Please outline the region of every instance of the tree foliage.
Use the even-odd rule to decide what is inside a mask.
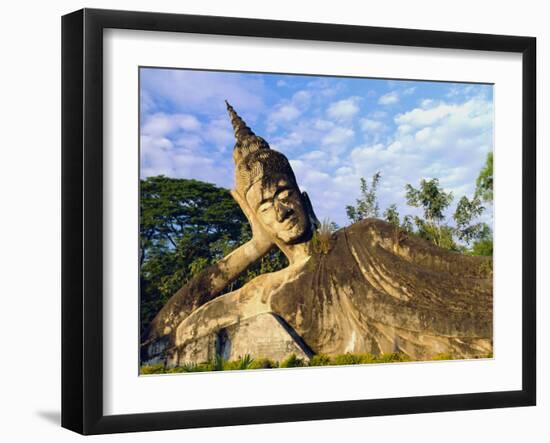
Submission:
[[[437,224],[428,222],[420,217],[414,217],[414,221],[416,229],[412,233],[442,248],[455,251],[460,251],[461,249],[457,244],[453,238],[454,230],[452,227],[445,224]]]
[[[480,222],[479,218],[486,209],[481,203],[492,197],[492,153],[487,158],[486,164],[480,173],[476,185],[475,195],[470,199],[465,195],[460,198],[453,214],[454,226],[447,222],[446,215],[454,198],[452,192],[447,192],[441,187],[437,178],[428,179],[422,179],[417,189],[409,183],[405,187],[405,196],[407,204],[421,210],[422,216],[405,215],[401,220],[396,204],[392,204],[384,210],[383,215],[385,220],[408,234],[415,235],[448,250],[475,255],[492,255],[492,233],[490,228],[486,223]],[[347,206],[346,210],[349,220],[354,223],[368,217],[378,217],[380,211],[376,192],[382,174],[378,172],[372,178],[370,187],[364,178],[361,178],[361,196],[356,202],[356,206]]]
[[[488,179],[481,180],[478,177],[475,195],[470,200],[466,195],[460,198],[453,214],[454,226],[447,224],[445,214],[453,199],[452,192],[446,192],[440,187],[438,179],[421,180],[418,190],[408,183],[405,188],[407,203],[412,206],[423,209],[423,217],[405,215],[402,227],[405,231],[419,236],[443,248],[473,255],[492,255],[492,233],[490,227],[485,223],[478,221],[485,209],[481,202],[485,199],[492,199],[492,155],[489,155],[485,166],[479,175]],[[414,219],[414,227],[410,221]],[[480,189],[480,183],[484,184]]]
[[[444,211],[448,208],[454,198],[452,192],[445,192],[439,184],[439,180],[436,178],[429,180],[422,179],[418,189],[409,184],[405,186],[407,203],[411,206],[422,209],[425,218],[415,217],[414,219],[418,235],[432,242],[438,246],[453,250],[457,249],[452,237],[452,229],[442,224],[445,219]]]
[[[475,196],[486,202],[493,202],[493,152],[489,152],[487,155],[486,161],[484,166],[480,172],[478,177],[476,181],[476,191]]]
[[[473,244],[471,251],[470,250],[471,255],[482,256],[493,256],[493,236],[492,231],[488,225],[484,224],[481,231],[478,236],[476,240]]]
[[[399,212],[398,214],[397,205],[395,204],[391,204],[384,212],[384,219],[389,223],[397,227],[399,227],[400,223]]]
[[[360,182],[360,188],[361,194],[360,198],[356,200],[356,206],[346,206],[346,213],[351,222],[354,223],[364,219],[372,217],[377,218],[379,217],[379,207],[376,194],[378,185],[381,178],[381,172],[376,172],[372,178],[370,186],[362,176]]]
[[[411,215],[407,215],[403,217],[403,220],[401,224],[401,229],[407,233],[413,233],[414,231],[413,217]]]
[[[418,190],[408,183],[406,186],[406,199],[408,204],[414,207],[420,208],[423,210],[426,221],[432,224],[440,223],[445,217],[444,212],[453,200],[453,196],[452,192],[446,193],[441,187],[437,178],[429,180],[422,179]]]
[[[475,197],[470,200],[464,195],[459,201],[453,216],[456,224],[456,232],[458,239],[469,244],[474,240],[479,238],[485,225],[484,223],[474,223],[474,220],[482,214],[485,208],[481,205],[481,201],[479,197]]]

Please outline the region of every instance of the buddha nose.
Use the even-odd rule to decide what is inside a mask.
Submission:
[[[275,204],[276,214],[277,221],[280,222],[284,221],[293,211],[292,209],[283,202],[279,200],[276,200]]]

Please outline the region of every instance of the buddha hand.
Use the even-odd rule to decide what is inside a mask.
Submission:
[[[243,211],[252,229],[252,243],[258,252],[262,255],[268,252],[275,244],[274,240],[271,236],[263,227],[253,211],[248,204],[240,195],[237,191],[231,190],[231,194]]]

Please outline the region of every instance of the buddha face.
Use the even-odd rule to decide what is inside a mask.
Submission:
[[[286,244],[299,243],[309,230],[309,219],[305,209],[299,189],[286,175],[280,173],[268,184],[262,183],[262,179],[255,183],[248,191],[246,195],[247,202],[266,231],[274,237]]]

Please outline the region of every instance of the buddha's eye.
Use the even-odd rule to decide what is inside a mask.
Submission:
[[[263,203],[258,209],[259,212],[261,213],[265,213],[269,211],[272,207],[272,204],[270,203]]]
[[[293,190],[291,189],[281,191],[278,195],[278,198],[281,200],[285,200],[287,199],[293,194]]]

